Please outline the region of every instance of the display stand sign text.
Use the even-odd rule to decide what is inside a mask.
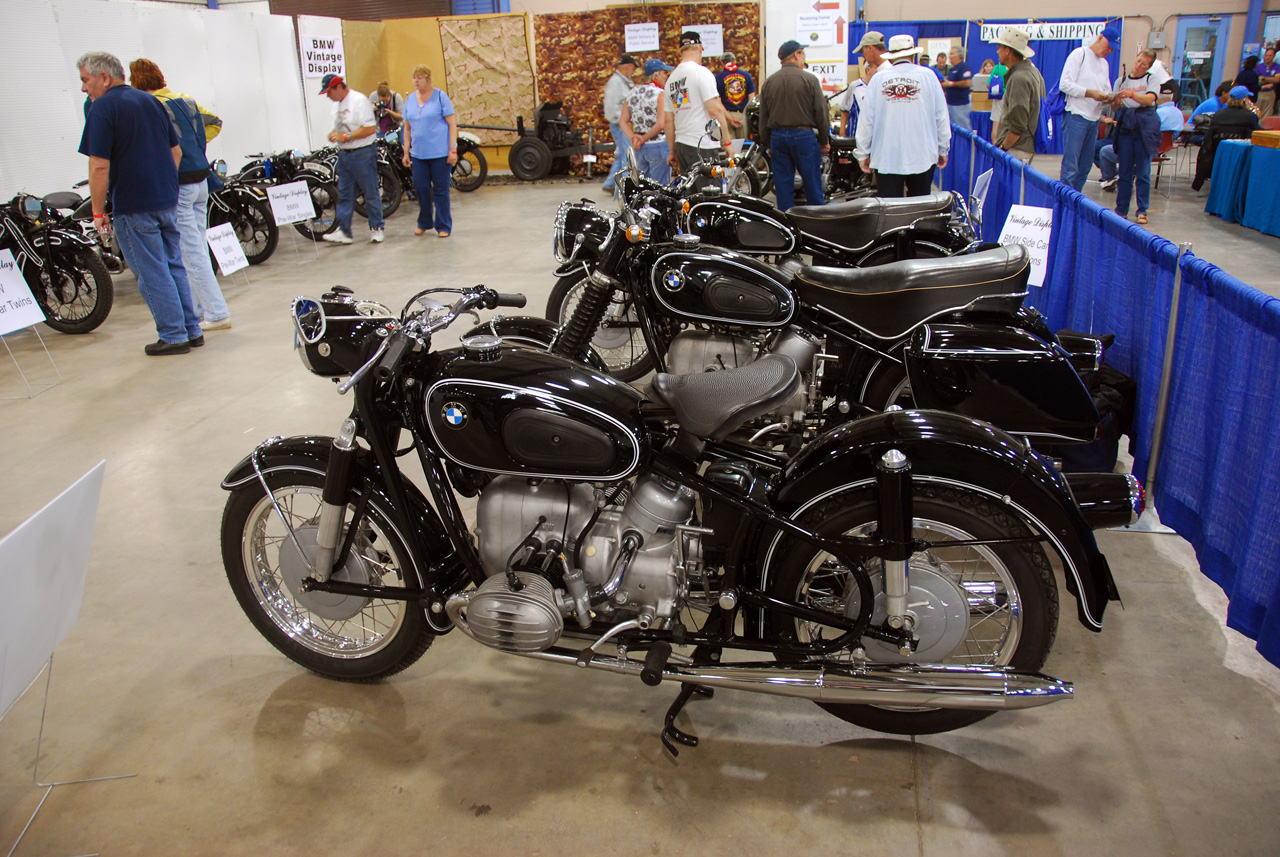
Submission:
[[[223,223],[208,229],[206,233],[206,239],[223,275],[228,275],[248,266],[248,262],[234,229],[233,225],[229,223]]]
[[[308,187],[304,180],[283,185],[271,186],[266,189],[276,224],[282,226],[315,218],[316,214]]]
[[[1043,287],[1048,258],[1048,252],[1053,223],[1053,209],[1020,205],[1012,205],[999,239],[1000,244],[1022,244],[1029,251],[1031,266],[1029,285]]]
[[[630,52],[656,52],[660,50],[659,37],[659,22],[647,22],[645,23],[629,24],[625,25],[625,51]]]
[[[45,316],[33,296],[30,289],[9,249],[0,249],[0,335],[5,335],[45,321]]]

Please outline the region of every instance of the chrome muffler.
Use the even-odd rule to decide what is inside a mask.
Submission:
[[[929,708],[999,710],[1030,708],[1073,697],[1073,684],[1038,673],[988,666],[887,664],[794,666],[772,663],[749,663],[694,666],[668,663],[662,679],[704,686],[807,699],[816,702]],[[583,665],[576,652],[554,649],[523,656],[639,676],[643,666],[641,662],[619,657],[596,655]]]

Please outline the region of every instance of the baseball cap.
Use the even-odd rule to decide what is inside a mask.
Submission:
[[[720,58],[722,62],[736,62],[736,55],[732,52],[727,51],[722,54]]]
[[[1230,99],[1237,99],[1252,98],[1252,93],[1246,86],[1235,86],[1228,92]]]
[[[325,75],[322,79],[322,88],[318,94],[324,95],[328,93],[334,86],[345,85],[344,78],[340,75],[330,73]]]
[[[1101,31],[1100,35],[1106,38],[1108,43],[1112,50],[1119,50],[1121,47],[1121,33],[1115,26],[1108,26]]]
[[[684,31],[680,37],[680,47],[683,48],[693,45],[701,45],[702,41],[699,33],[695,31]]]
[[[674,67],[665,63],[661,59],[651,58],[644,63],[643,69],[644,75],[651,75],[659,71],[673,71]]]
[[[634,57],[629,54],[624,53],[620,57],[616,65],[632,64],[630,65],[641,65]]]
[[[865,47],[869,46],[881,48],[883,50],[885,47],[885,38],[881,32],[868,30],[864,35],[855,50],[861,51]]]
[[[778,54],[779,61],[787,59],[793,55],[798,51],[803,50],[804,46],[799,42],[795,40],[787,40],[779,47]]]

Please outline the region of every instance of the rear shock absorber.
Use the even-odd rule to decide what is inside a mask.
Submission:
[[[552,354],[578,361],[585,360],[588,345],[603,321],[611,300],[614,289],[621,284],[596,269],[591,274],[574,311],[557,336],[550,350]]]

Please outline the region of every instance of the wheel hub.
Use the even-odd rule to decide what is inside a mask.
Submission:
[[[921,560],[914,560],[909,567],[908,612],[914,619],[913,633],[918,639],[918,649],[910,656],[901,655],[896,646],[888,642],[868,637],[863,637],[862,644],[871,660],[883,663],[940,663],[962,644],[969,630],[968,602],[964,590],[948,576]],[[872,625],[882,625],[886,617],[883,571],[874,571],[870,577],[875,596]],[[854,586],[844,613],[850,618],[856,618],[860,610],[859,590]]]
[[[290,538],[286,537],[280,550],[280,565],[281,575],[290,593],[299,605],[310,612],[325,619],[336,621],[346,620],[357,614],[369,604],[370,598],[317,591],[303,591],[302,581],[312,576],[310,568],[318,552],[316,526],[299,527],[294,531],[298,545]],[[343,565],[331,575],[331,580],[369,585],[371,579],[364,559],[352,549]],[[298,549],[299,544],[303,550],[301,554]]]

